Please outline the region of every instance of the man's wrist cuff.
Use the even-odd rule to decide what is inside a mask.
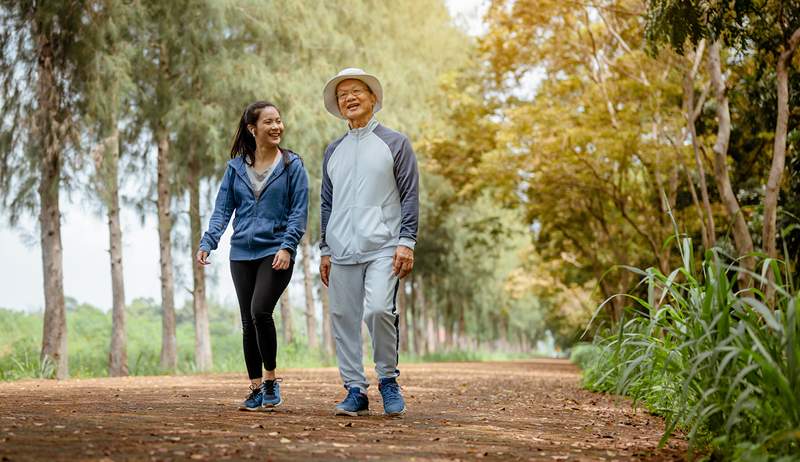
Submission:
[[[416,241],[413,239],[406,237],[400,237],[398,246],[399,245],[404,246],[409,248],[414,251]]]
[[[329,246],[323,244],[321,245],[320,246],[320,256],[331,256],[331,251]]]

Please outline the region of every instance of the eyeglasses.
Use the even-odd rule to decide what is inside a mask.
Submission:
[[[339,102],[346,100],[349,94],[357,98],[359,98],[359,97],[367,92],[367,90],[363,89],[354,89],[348,92],[341,92],[337,94],[337,98]]]

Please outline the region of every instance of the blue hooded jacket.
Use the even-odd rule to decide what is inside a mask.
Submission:
[[[308,199],[308,181],[306,172],[301,160],[295,153],[282,149],[285,160],[278,163],[257,200],[247,174],[245,161],[241,155],[229,161],[216,198],[214,211],[209,221],[209,225],[201,240],[199,249],[210,252],[216,249],[220,239],[235,211],[230,256],[230,260],[254,260],[275,254],[281,249],[287,249],[294,260],[297,246],[305,231],[307,219]]]

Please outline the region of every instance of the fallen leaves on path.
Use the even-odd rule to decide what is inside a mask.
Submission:
[[[663,430],[663,422],[617,397],[594,394],[580,389],[578,369],[564,360],[536,360],[494,363],[449,363],[401,365],[401,380],[409,411],[403,419],[382,417],[382,405],[375,387],[370,389],[372,415],[360,418],[333,416],[333,406],[344,397],[336,369],[284,370],[282,391],[285,403],[273,412],[243,412],[236,410],[249,385],[244,376],[226,375],[179,377],[141,377],[56,381],[25,381],[0,384],[0,461],[45,460],[149,460],[153,461],[270,459],[275,460],[408,460],[681,460],[687,446],[681,438],[673,438],[663,450],[656,449]]]

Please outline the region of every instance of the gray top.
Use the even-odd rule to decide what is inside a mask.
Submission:
[[[246,165],[247,174],[251,184],[252,189],[257,200],[259,198],[261,193],[269,178],[283,157],[279,150],[279,152],[271,166],[267,168],[264,172],[259,173],[251,165]]]
[[[321,204],[321,255],[330,255],[333,262],[339,264],[353,264],[366,262],[385,256],[392,256],[398,244],[414,249],[417,236],[419,203],[418,196],[418,175],[416,158],[408,138],[404,135],[381,125],[373,118],[365,127],[350,130],[342,137],[329,145],[324,154],[322,173]]]

